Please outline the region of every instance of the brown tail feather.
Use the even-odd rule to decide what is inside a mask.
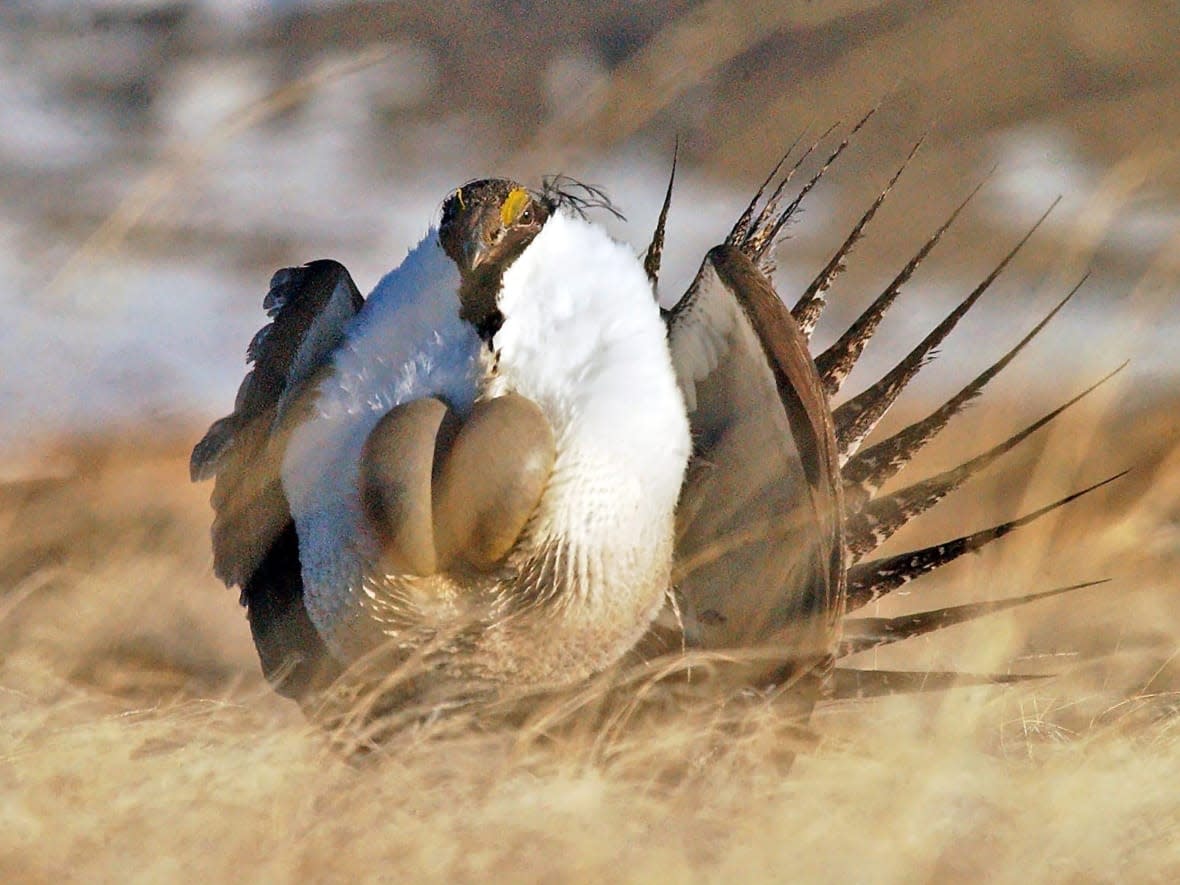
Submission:
[[[983,186],[986,179],[976,186],[903,268],[884,291],[834,344],[816,358],[816,365],[827,393],[831,396],[837,395],[844,380],[854,367],[867,342],[871,339],[884,315],[892,305],[900,291],[963,210]]]
[[[940,671],[912,671],[866,670],[838,667],[833,670],[830,693],[826,699],[834,701],[854,699],[865,699],[890,695],[939,691],[957,687],[1016,683],[1048,678],[1044,675],[1002,674],[976,674]]]
[[[924,138],[917,141],[905,159],[871,205],[854,226],[852,230],[829,261],[807,288],[791,312],[806,335],[809,335],[817,324],[826,302],[826,293],[836,278],[846,267],[846,259],[881,206],[923,143]]]
[[[1008,365],[1023,348],[1028,345],[1084,284],[1084,278],[1017,344],[938,409],[927,417],[905,428],[896,434],[849,459],[842,471],[845,488],[846,513],[853,514],[860,511],[876,494],[880,487],[912,459],[922,447],[935,437],[959,411],[981,394],[985,386]]]
[[[1058,198],[978,286],[916,347],[882,379],[833,411],[839,448],[844,459],[852,454],[890,408],[900,393],[914,376],[932,357],[932,351],[941,343],[1022,248],[1059,202]]]
[[[740,244],[743,251],[768,274],[773,269],[770,262],[762,262],[762,257],[774,240],[769,232],[777,224],[781,217],[778,207],[786,187],[804,162],[839,124],[835,123],[827,130],[804,152],[778,184]],[[818,175],[805,189],[810,189],[818,179]],[[790,206],[783,214],[794,210]],[[797,207],[797,200],[790,205]],[[832,162],[830,157],[825,168]]]
[[[925,548],[871,561],[850,569],[848,575],[847,611],[856,610],[924,574],[950,562],[968,552],[973,552],[1048,513],[1124,476],[1129,471],[1123,471],[1023,516],[980,531]]]
[[[645,254],[644,261],[644,268],[652,289],[658,300],[657,286],[665,234],[665,229],[671,201],[677,166],[679,147],[679,138],[675,143],[670,173],[667,188],[652,240]]]
[[[863,116],[828,157],[822,166],[802,188],[793,201],[772,222],[765,210],[759,220],[762,224],[756,225],[751,234],[751,248],[748,253],[763,272],[769,276],[774,271],[773,248],[783,227],[789,222],[805,198],[836,160],[850,144],[851,140],[867,122],[876,111],[875,106]],[[810,334],[810,330],[801,323],[800,327],[806,336]]]
[[[779,173],[803,137],[803,132],[792,142],[758,189],[726,238],[726,243],[741,248],[746,246],[748,240],[774,211],[784,189],[800,166],[824,138],[836,128],[837,123],[828,128],[802,155],[779,183],[759,215],[757,221],[753,221],[753,215],[767,188]]]
[[[960,465],[884,497],[873,500],[847,519],[847,549],[851,562],[855,562],[882,544],[906,523],[931,507],[977,472],[990,464],[1080,400],[1108,381],[1125,367],[1125,363],[1076,396],[991,449]]]
[[[947,607],[890,618],[850,618],[843,622],[844,634],[836,657],[843,657],[942,629],[987,615],[1022,606],[1035,601],[1106,583],[1110,579],[1102,579],[1004,599]]]

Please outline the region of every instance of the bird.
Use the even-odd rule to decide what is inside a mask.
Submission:
[[[655,231],[642,255],[613,239],[588,215],[616,211],[601,189],[558,175],[534,191],[508,179],[471,180],[444,199],[439,221],[365,299],[342,264],[326,259],[276,272],[263,304],[271,320],[247,347],[250,369],[229,415],[214,423],[192,452],[192,480],[212,479],[214,571],[227,585],[239,587],[264,674],[278,692],[305,705],[352,672],[374,681],[416,666],[389,694],[396,700],[568,687],[621,663],[679,654],[716,655],[724,685],[801,697],[805,714],[819,698],[937,687],[955,680],[1011,681],[1010,676],[875,671],[838,666],[846,656],[1095,582],[889,619],[848,617],[881,596],[1117,478],[1119,473],[1016,519],[904,554],[865,561],[893,533],[1102,383],[1093,386],[991,449],[956,467],[886,495],[880,489],[1038,335],[1077,291],[1077,286],[1011,349],[933,413],[862,451],[861,446],[904,388],[1044,221],[1037,221],[968,296],[883,378],[837,406],[834,399],[888,308],[979,189],[972,190],[842,336],[813,356],[809,339],[848,256],[916,153],[920,141],[791,308],[774,287],[776,246],[806,198],[872,113],[855,125],[785,206],[786,190],[819,141],[788,166],[798,141],[777,162],[723,241],[707,252],[686,292],[665,309],[658,302],[661,257],[676,175],[675,157]]]
[[[213,426],[193,452],[193,478],[215,475],[213,542],[217,575],[241,588],[264,671],[284,692],[299,697],[380,648],[399,660],[421,653],[439,686],[570,684],[608,666],[637,642],[663,604],[670,580],[675,510],[690,451],[688,422],[662,319],[643,266],[632,251],[583,216],[595,193],[551,186],[537,193],[504,179],[468,182],[445,200],[440,222],[366,300],[341,265],[325,260],[275,274],[266,303],[274,318],[248,348],[254,367],[240,389],[234,413]]]

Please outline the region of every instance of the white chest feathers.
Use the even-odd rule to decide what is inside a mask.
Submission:
[[[539,508],[536,533],[585,552],[600,551],[593,559],[618,557],[618,565],[662,572],[666,580],[675,509],[690,449],[689,426],[666,340],[666,330],[641,262],[629,249],[586,221],[557,213],[504,275],[498,305],[504,319],[487,358],[485,383],[488,395],[516,392],[538,403],[553,427],[558,452],[552,480]],[[651,581],[653,574],[634,574],[630,580]],[[607,573],[616,571],[606,561],[597,566]]]
[[[665,328],[641,263],[630,250],[587,222],[557,214],[504,274],[497,304],[504,318],[488,349],[458,317],[458,278],[424,242],[383,288],[404,298],[375,293],[335,358],[333,374],[321,390],[320,411],[290,445],[283,476],[297,524],[308,614],[334,654],[347,663],[387,636],[406,649],[436,629],[455,626],[401,601],[424,593],[471,600],[482,622],[454,654],[444,654],[430,666],[448,677],[534,685],[567,683],[611,664],[640,638],[662,603],[670,578],[675,511],[690,449],[688,421],[667,345]],[[356,464],[365,437],[388,407],[416,396],[442,394],[461,408],[475,395],[495,397],[513,391],[537,403],[553,429],[556,454],[552,473],[536,509],[503,570],[483,576],[460,574],[419,578],[375,573],[375,542],[361,515]],[[388,609],[403,605],[393,620],[372,618],[368,598]],[[314,478],[299,486],[296,474]]]

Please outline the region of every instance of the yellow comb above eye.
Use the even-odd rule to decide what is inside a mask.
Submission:
[[[515,223],[531,199],[528,191],[520,187],[512,189],[501,206],[501,219],[504,226],[508,226]]]

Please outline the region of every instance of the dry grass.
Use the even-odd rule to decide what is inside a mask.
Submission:
[[[1109,575],[1113,583],[864,656],[861,666],[1060,674],[1021,685],[829,705],[814,716],[812,742],[772,704],[677,705],[603,729],[592,700],[512,727],[461,714],[417,722],[362,757],[339,752],[356,734],[325,735],[263,685],[242,612],[210,573],[207,489],[187,484],[186,457],[199,428],[62,442],[21,480],[0,482],[0,881],[375,880],[1180,881],[1180,716],[1180,612],[1174,602],[1180,558],[1180,452],[1174,451],[1176,400],[1143,407],[1124,397],[1113,414],[1070,415],[1063,432],[1038,436],[995,474],[948,501],[907,539],[917,544],[1005,519],[1129,465],[1137,470],[1123,481],[922,584],[879,607],[880,614],[969,599],[1000,597]],[[788,5],[735,21],[726,3],[618,5],[640,44],[567,115],[544,120],[538,64],[502,64],[539,46],[583,45],[594,13],[551,4],[533,39],[513,22],[402,4],[330,4],[284,38],[311,61],[338,36],[374,47],[407,29],[448,48],[432,103],[381,130],[397,175],[412,178],[399,153],[435,156],[435,117],[467,112],[522,172],[570,167],[635,133],[664,145],[682,131],[685,156],[749,185],[797,128],[885,101],[892,120],[862,146],[877,182],[911,137],[935,124],[922,185],[896,197],[899,219],[859,252],[909,253],[915,231],[934,228],[967,174],[979,166],[986,138],[1031,124],[1060,128],[1094,168],[1111,170],[1072,229],[1047,246],[1063,279],[1088,262],[1127,201],[1177,193],[1169,134],[1177,132],[1177,71],[1168,10],[1156,3],[1051,4],[1054,14],[1031,15],[1026,4],[859,2]],[[62,287],[96,255],[163,245],[168,257],[191,254],[187,226],[170,239],[157,231],[190,195],[183,186],[231,137],[299,101],[307,90],[342,69],[329,61],[152,167],[96,231],[70,175],[15,194],[9,205],[38,204],[60,190],[48,221],[74,220],[85,243],[57,278]],[[1147,329],[1174,301],[1175,249],[1163,247],[1139,297],[1093,316],[1132,315]],[[979,423],[990,413],[1011,429],[1027,402],[978,410],[927,462],[945,466],[966,447],[977,451]],[[958,255],[995,246],[987,218],[968,222]],[[211,231],[227,255],[236,255],[238,234]],[[248,260],[273,264],[269,233]],[[494,166],[495,150],[479,148],[477,170]],[[158,209],[177,181],[184,199]],[[1107,347],[1115,360],[1142,349]],[[1051,368],[1031,384],[1059,381]]]
[[[206,490],[185,483],[182,445],[163,442],[155,449],[110,441],[63,446],[56,457],[57,476],[8,484],[0,493],[3,662],[0,666],[0,875],[6,880],[334,880],[375,879],[915,881],[1172,880],[1180,871],[1180,805],[1173,787],[1180,775],[1180,670],[1170,662],[1179,632],[1169,608],[1180,458],[1161,451],[1119,492],[1011,545],[1004,557],[986,555],[952,576],[972,592],[1015,593],[1029,584],[997,585],[996,577],[1024,574],[1016,549],[1075,550],[1074,560],[1030,569],[1043,586],[1057,575],[1093,577],[1146,546],[1146,554],[1112,586],[958,629],[948,641],[912,642],[881,662],[896,666],[1004,667],[1015,656],[1023,670],[1067,675],[1010,689],[975,688],[924,697],[845,702],[822,709],[812,722],[819,740],[809,746],[789,719],[767,704],[671,709],[606,733],[584,709],[514,727],[455,716],[417,723],[366,756],[347,758],[260,682],[241,611],[208,572]],[[979,495],[946,519],[987,519],[987,495]],[[1138,424],[1142,440],[1167,427],[1169,408]],[[1083,658],[1048,655],[1081,648]]]

